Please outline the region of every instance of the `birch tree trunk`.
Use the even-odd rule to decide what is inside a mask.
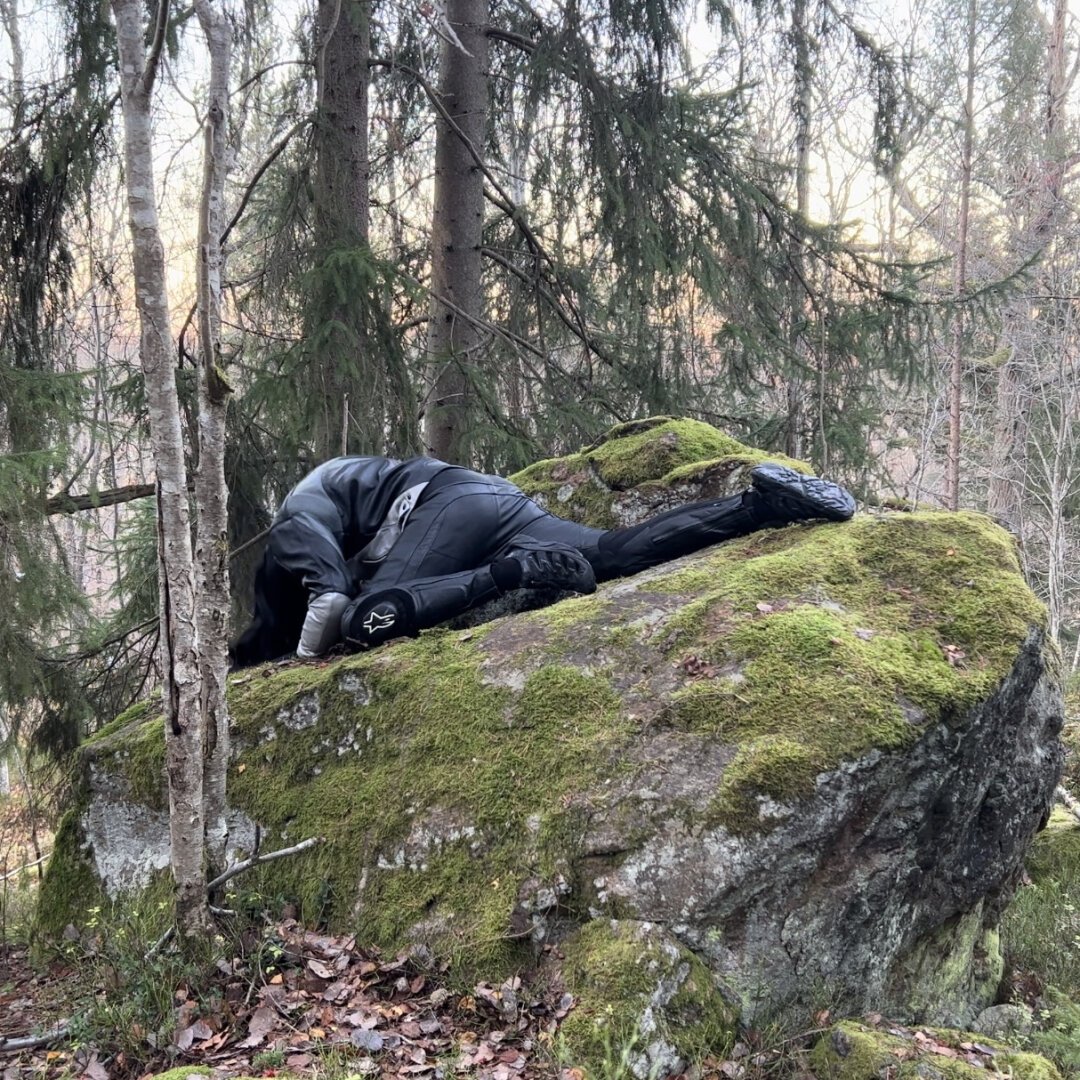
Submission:
[[[974,149],[974,89],[976,72],[975,41],[977,30],[977,0],[968,0],[967,49],[961,166],[961,178],[957,249],[954,260],[953,295],[959,304],[967,290],[967,270],[970,205]],[[954,316],[953,351],[950,366],[949,393],[949,431],[946,476],[946,505],[949,510],[959,510],[960,461],[962,412],[964,324],[962,309],[958,306]]]
[[[224,469],[226,418],[230,388],[221,374],[221,299],[224,258],[220,240],[225,227],[225,184],[231,152],[228,139],[231,27],[224,14],[208,0],[195,0],[196,13],[207,40],[210,59],[208,110],[204,136],[204,177],[200,206],[197,293],[200,352],[199,411],[199,453],[195,487],[198,516],[195,557],[202,722],[205,742],[204,805],[209,877],[216,877],[225,867],[227,839],[226,808],[226,780],[229,755],[229,714],[225,695],[230,604],[227,501],[228,495]]]
[[[164,256],[156,208],[151,125],[151,98],[167,24],[167,0],[161,0],[149,56],[145,44],[141,0],[111,0],[116,26],[121,79],[125,169],[136,303],[140,324],[140,351],[156,474],[159,557],[161,659],[170,802],[171,865],[176,885],[176,919],[181,934],[190,938],[202,933],[209,924],[204,871],[203,765],[194,579],[186,476],[173,355]]]
[[[467,464],[469,430],[474,403],[469,368],[476,366],[483,339],[476,323],[484,313],[481,265],[483,214],[483,176],[476,161],[484,152],[488,107],[488,43],[485,33],[488,16],[487,0],[446,0],[446,26],[441,46],[439,92],[453,125],[440,116],[437,121],[432,241],[431,310],[427,354],[434,382],[425,416],[424,440],[431,455],[450,462]]]

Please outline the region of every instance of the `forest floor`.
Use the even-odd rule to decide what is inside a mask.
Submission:
[[[317,933],[289,919],[268,928],[255,949],[217,962],[214,973],[196,989],[182,982],[173,988],[171,1013],[164,1038],[144,1028],[136,1010],[117,1009],[115,1016],[127,1029],[103,1030],[103,1014],[91,1005],[88,1016],[71,1022],[71,1036],[50,1047],[5,1052],[2,1043],[42,1032],[65,1019],[72,1002],[86,997],[86,973],[67,961],[33,964],[26,946],[10,946],[0,952],[0,1078],[7,1080],[35,1077],[84,1077],[88,1080],[143,1076],[178,1067],[211,1077],[299,1075],[321,1077],[404,1077],[433,1080],[446,1076],[466,1076],[481,1080],[578,1079],[578,1070],[560,1069],[554,1045],[558,1022],[575,1004],[569,994],[524,988],[516,978],[498,987],[480,983],[469,993],[451,993],[407,956],[385,957],[358,948],[352,938]],[[123,999],[129,986],[98,986],[97,994]]]

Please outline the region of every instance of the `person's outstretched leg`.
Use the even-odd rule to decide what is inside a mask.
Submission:
[[[606,530],[593,529],[549,515],[529,523],[523,531],[527,536],[569,544],[579,549],[590,562],[599,581],[630,575],[728,539],[747,534],[761,528],[811,519],[848,520],[856,507],[850,494],[837,485],[778,464],[768,463],[756,467],[751,473],[752,487],[739,495],[689,504],[655,516],[635,526]]]
[[[558,589],[588,594],[596,590],[596,579],[589,562],[577,551],[562,545],[523,541],[507,549],[488,565],[456,573],[402,581],[390,587],[363,591],[346,610],[342,618],[342,635],[355,648],[368,649],[400,636],[414,636],[422,630],[431,628],[515,589],[528,588]]]
[[[513,589],[548,587],[594,591],[595,577],[589,564],[577,551],[564,544],[515,540],[526,524],[544,512],[510,483],[469,473],[474,479],[442,487],[416,508],[390,554],[365,581],[357,598],[346,608],[341,620],[342,636],[355,648],[371,648],[395,637],[415,635]]]

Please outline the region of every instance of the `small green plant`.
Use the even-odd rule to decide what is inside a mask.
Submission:
[[[620,1032],[609,1028],[602,1034],[602,1050],[596,1061],[589,1067],[582,1070],[589,1080],[653,1080],[661,1074],[663,1063],[659,1061],[650,1062],[647,1072],[642,1072],[642,1065],[648,1061],[648,1050],[651,1039],[644,1034],[638,1025],[631,1030]],[[580,1067],[563,1038],[558,1036],[555,1043],[555,1054],[559,1067],[569,1069]]]
[[[30,939],[30,935],[37,896],[37,878],[28,871],[0,882],[0,946],[15,944],[26,944]]]
[[[171,905],[164,882],[142,894],[119,898],[114,902],[88,909],[83,933],[75,940],[65,940],[58,949],[78,973],[71,999],[67,1004],[72,1018],[71,1033],[74,1043],[89,1043],[108,1055],[122,1055],[131,1063],[148,1062],[170,1044],[176,1024],[177,1007],[186,997],[194,995],[209,968],[213,943],[207,942],[201,956],[154,948],[171,922]]]
[[[1030,1049],[1051,1059],[1066,1076],[1080,1076],[1080,1004],[1070,999],[1059,990],[1050,986],[1044,994],[1045,1006],[1036,1012],[1036,1028],[1026,1040]]]
[[[285,1055],[283,1051],[279,1050],[266,1050],[256,1053],[252,1058],[251,1063],[253,1068],[257,1073],[268,1069],[276,1069],[281,1067],[285,1062]]]

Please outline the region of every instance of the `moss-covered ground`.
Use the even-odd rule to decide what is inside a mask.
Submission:
[[[1007,960],[1016,970],[1037,972],[1049,983],[1080,1003],[1080,822],[1063,809],[1056,809],[1045,831],[1037,836],[1027,862],[1030,883],[1020,889],[1005,914],[1002,925],[1002,940]]]
[[[1066,683],[1065,702],[1065,720],[1062,736],[1066,754],[1062,782],[1073,795],[1080,798],[1080,671],[1072,675]]]
[[[1034,981],[1037,989],[1036,1029],[1030,1039],[1031,1046],[1056,1060],[1069,1076],[1080,1076],[1080,821],[1061,808],[1056,809],[1046,829],[1037,836],[1027,863],[1029,882],[1020,889],[1003,916],[1002,939],[1007,965],[1020,985]]]

